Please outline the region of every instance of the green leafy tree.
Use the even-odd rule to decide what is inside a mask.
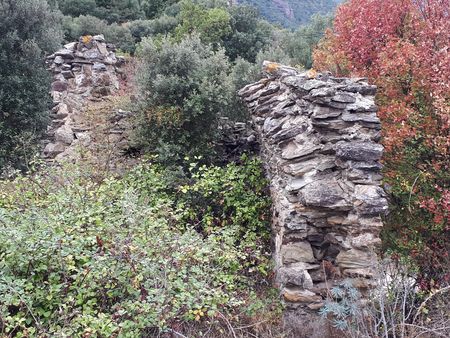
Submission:
[[[82,15],[92,14],[95,9],[96,9],[97,5],[95,0],[57,0],[60,9],[65,15],[69,15],[75,17]]]
[[[265,22],[262,21],[256,8],[249,6],[234,6],[229,9],[231,17],[231,32],[224,39],[223,44],[230,59],[234,60],[238,57],[254,62],[258,52],[269,44],[272,38],[272,34],[274,27]]]
[[[60,24],[60,13],[51,10],[49,6],[45,0],[0,0],[0,143],[0,168],[8,164],[17,165],[23,164],[36,147],[38,138],[45,130],[50,99],[48,92],[50,85],[50,75],[44,68],[44,55],[56,49],[62,40],[62,32]]]
[[[229,115],[234,106],[235,87],[229,74],[230,64],[222,49],[214,52],[211,46],[203,44],[197,34],[186,38],[178,43],[171,41],[168,37],[161,40],[145,38],[140,46],[141,64],[137,72],[137,79],[142,100],[142,112],[138,126],[140,130],[139,134],[138,143],[148,150],[157,152],[161,159],[179,158],[184,155],[211,155],[214,151],[213,142],[217,133],[218,120],[220,116]]]
[[[231,28],[230,24],[231,16],[224,8],[214,7],[216,8],[207,8],[189,1],[184,1],[182,4],[182,8],[179,17],[181,21],[175,32],[176,35],[179,40],[185,36],[197,32],[200,36],[201,41],[205,43],[210,43],[218,46],[222,41],[224,37],[231,33]]]
[[[140,2],[143,10],[145,13],[146,17],[150,19],[153,18],[157,17],[168,7],[178,2],[178,0],[141,0]]]
[[[299,65],[309,69],[312,65],[313,61],[312,56],[313,51],[324,36],[326,29],[332,27],[333,17],[331,16],[324,16],[317,14],[311,18],[311,22],[309,24],[300,27],[294,32],[287,34],[282,43],[285,51],[291,57],[293,65]]]
[[[144,13],[140,5],[139,0],[96,0],[97,7],[94,15],[102,19],[106,20],[110,23],[115,22],[121,23],[127,21],[139,19],[144,17]]]
[[[152,20],[138,20],[130,22],[127,26],[129,29],[136,42],[140,42],[143,37],[155,36],[159,34],[167,34],[173,31],[178,24],[178,18],[170,16],[164,14],[159,17]]]
[[[144,17],[144,12],[142,9],[140,0],[56,0],[63,14],[75,17],[82,15],[92,15],[105,20],[110,23],[115,22],[122,22],[139,19]]]

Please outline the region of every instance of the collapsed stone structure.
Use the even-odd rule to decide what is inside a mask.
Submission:
[[[379,233],[382,224],[381,215],[387,211],[387,202],[381,185],[380,164],[383,148],[378,142],[380,138],[380,121],[376,115],[377,109],[374,103],[376,87],[368,84],[365,79],[338,78],[325,74],[302,73],[293,68],[274,63],[264,62],[267,77],[242,89],[239,94],[249,109],[259,138],[262,155],[271,184],[271,192],[273,203],[273,225],[275,248],[276,280],[286,302],[288,311],[295,312],[297,319],[308,321],[322,305],[329,289],[344,278],[350,278],[356,287],[364,289],[370,288],[374,265],[377,259],[374,251],[380,242]]]
[[[72,146],[89,142],[89,126],[83,125],[80,117],[84,106],[90,100],[94,100],[111,94],[119,89],[119,81],[117,75],[117,68],[124,63],[124,59],[115,57],[114,46],[106,43],[103,35],[91,36],[87,35],[80,38],[78,42],[73,42],[65,45],[64,48],[47,57],[47,62],[49,69],[53,74],[53,80],[51,91],[54,105],[51,116],[52,122],[48,128],[46,144],[42,156],[47,159],[56,159],[63,158],[65,153]]]

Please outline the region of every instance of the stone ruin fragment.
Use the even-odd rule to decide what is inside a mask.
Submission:
[[[47,131],[48,136],[43,153],[43,157],[50,160],[63,156],[70,146],[88,141],[89,137],[87,128],[80,123],[80,114],[88,99],[93,100],[115,93],[120,87],[116,69],[124,63],[124,58],[116,57],[114,46],[106,43],[103,35],[92,36],[88,35],[80,37],[79,41],[66,44],[62,49],[47,57],[48,70],[53,73],[53,80],[51,88],[51,94],[54,104],[51,116],[52,121]]]
[[[345,279],[350,279],[356,287],[363,291],[371,287],[375,264],[377,260],[376,250],[381,241],[379,235],[382,224],[381,216],[387,212],[387,201],[381,185],[380,161],[383,151],[380,141],[380,122],[374,102],[376,87],[367,83],[367,78],[338,78],[325,74],[302,73],[293,68],[265,61],[266,78],[242,88],[239,94],[249,110],[258,136],[262,155],[270,181],[273,204],[273,229],[275,250],[276,282],[286,303],[288,313],[295,316],[297,323],[307,323],[317,315],[317,310],[323,306],[330,288]]]

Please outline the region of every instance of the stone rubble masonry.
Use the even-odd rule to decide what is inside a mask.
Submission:
[[[104,96],[111,95],[119,89],[119,82],[116,71],[124,62],[124,58],[116,57],[114,46],[106,43],[103,35],[90,36],[81,36],[79,41],[66,44],[62,49],[47,57],[48,70],[53,73],[53,82],[51,88],[51,94],[54,104],[51,116],[52,121],[47,132],[48,137],[43,152],[43,158],[50,160],[64,158],[64,154],[76,145],[85,143],[89,141],[88,128],[80,124],[80,115],[87,101],[99,99]]]
[[[380,161],[384,148],[378,143],[380,139],[380,124],[374,99],[376,87],[368,84],[365,78],[337,78],[327,74],[302,73],[293,68],[266,61],[264,67],[266,77],[256,83],[248,85],[239,91],[239,95],[250,111],[260,144],[261,152],[271,184],[271,192],[273,203],[273,227],[275,248],[276,282],[287,305],[287,311],[295,311],[305,318],[311,318],[323,304],[327,294],[327,290],[344,279],[351,279],[363,292],[372,286],[373,269],[377,260],[376,251],[380,243],[379,234],[382,224],[381,216],[387,212],[387,201],[381,185]]]

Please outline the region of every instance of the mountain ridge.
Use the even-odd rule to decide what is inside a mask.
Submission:
[[[285,27],[294,28],[308,23],[312,15],[317,14],[327,15],[333,12],[341,0],[236,0],[232,2],[242,5],[252,5],[259,9],[260,14],[273,23],[277,23]]]

